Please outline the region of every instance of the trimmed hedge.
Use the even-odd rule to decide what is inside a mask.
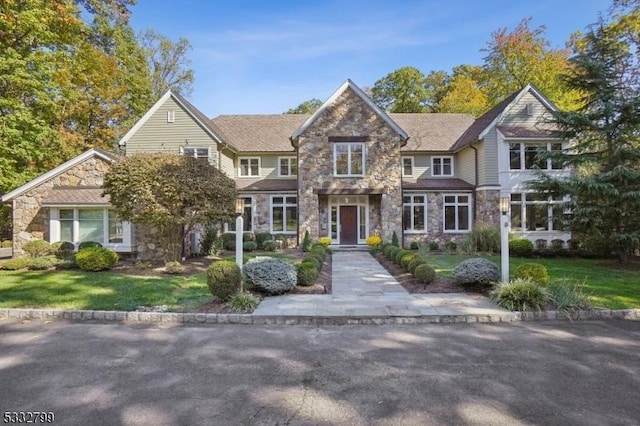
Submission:
[[[523,263],[516,268],[514,274],[514,278],[519,279],[529,279],[535,282],[540,285],[545,286],[549,285],[549,275],[547,269],[544,265],[536,263]]]
[[[408,265],[408,272],[409,272],[413,275],[417,266],[424,264],[427,264],[426,260],[418,256],[416,256]]]
[[[78,249],[79,250],[86,249],[84,248],[99,247],[99,248],[103,247],[101,243],[93,241],[84,241],[79,244]]]
[[[273,240],[273,237],[271,233],[267,232],[259,232],[255,233],[255,241],[259,250],[263,250],[266,249],[264,245],[265,242]],[[274,244],[274,248],[275,250],[275,246]]]
[[[51,251],[51,247],[48,241],[41,240],[32,240],[23,245],[23,250],[27,253],[33,258],[49,255]]]
[[[310,286],[316,283],[319,276],[319,271],[315,264],[310,261],[306,260],[298,265],[297,276],[297,281],[298,285],[305,286]]]
[[[245,241],[243,244],[243,250],[247,252],[251,252],[257,249],[257,243],[254,241]]]
[[[241,271],[234,261],[219,261],[211,264],[207,270],[207,282],[209,289],[213,296],[226,303],[235,294],[239,292],[241,288],[242,276]]]
[[[509,251],[511,255],[518,257],[529,257],[533,253],[534,247],[533,243],[529,240],[525,238],[517,238],[509,241]]]
[[[407,255],[412,254],[411,251],[403,249],[400,249],[396,254],[394,258],[395,263],[399,265],[401,265],[401,261],[403,257]]]
[[[277,246],[276,241],[272,239],[270,240],[266,240],[262,242],[262,249],[266,251],[275,251]]]
[[[421,264],[416,267],[413,276],[419,281],[425,284],[429,284],[433,282],[436,277],[436,273],[435,269],[431,266],[427,264]]]
[[[417,255],[411,253],[406,255],[401,258],[401,266],[402,266],[404,270],[408,271],[410,262],[417,258]]]
[[[117,263],[119,256],[115,251],[101,247],[92,246],[81,250],[75,255],[75,261],[80,269],[86,271],[96,271],[109,270]]]

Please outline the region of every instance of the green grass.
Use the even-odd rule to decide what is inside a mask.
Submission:
[[[131,311],[140,306],[168,305],[169,310],[179,312],[188,311],[211,300],[212,296],[208,290],[204,273],[189,277],[158,277],[132,276],[107,272],[55,271],[0,271],[0,308],[47,308]]]
[[[513,272],[520,264],[532,262],[543,264],[547,269],[552,283],[564,280],[571,282],[584,282],[584,291],[595,306],[616,309],[640,308],[640,270],[619,269],[614,261],[571,258],[542,258],[538,259],[520,258],[510,258],[510,272],[513,277]],[[438,274],[445,276],[451,276],[454,267],[461,261],[472,256],[446,255],[426,255],[428,263],[435,268]],[[500,262],[500,256],[490,256],[489,259],[499,266]]]

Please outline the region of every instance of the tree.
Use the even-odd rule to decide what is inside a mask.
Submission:
[[[479,82],[482,72],[481,68],[467,65],[462,65],[454,68],[453,75],[448,83],[447,91],[434,108],[436,112],[447,113],[467,113],[478,117],[489,109],[489,102],[486,93],[480,86]]]
[[[581,108],[574,112],[557,111],[554,115],[554,121],[560,128],[564,137],[575,141],[571,149],[551,157],[576,171],[574,175],[565,179],[553,178],[542,174],[529,186],[538,191],[548,191],[551,196],[571,196],[570,206],[572,214],[566,221],[571,230],[586,237],[591,242],[614,251],[623,262],[640,247],[640,139],[640,79],[637,54],[639,45],[634,33],[639,27],[635,25],[625,27],[620,25],[621,19],[616,19],[608,25],[602,21],[592,27],[575,45],[575,54],[571,59],[572,66],[566,78],[568,85],[584,94]]]
[[[188,96],[192,93],[194,78],[194,71],[190,68],[191,62],[188,54],[192,47],[189,41],[185,38],[180,38],[176,43],[166,37],[150,29],[139,34],[138,39],[145,52],[151,76],[153,94],[157,99],[169,89],[184,96]]]
[[[168,260],[176,260],[185,254],[185,237],[198,225],[231,220],[234,216],[234,204],[237,194],[234,181],[213,166],[194,158],[162,153],[140,153],[120,159],[110,169],[104,179],[105,193],[110,195],[111,203],[119,216],[123,219],[134,223],[147,225],[158,230]]]
[[[450,84],[451,76],[445,71],[439,70],[441,71],[431,71],[424,79],[424,84],[426,91],[425,105],[428,112],[438,112],[438,105],[447,94],[450,88]]]
[[[388,112],[397,113],[413,113],[424,112],[428,103],[429,93],[425,83],[425,78],[424,74],[414,67],[407,66],[394,71],[375,82],[372,91],[372,99],[377,105]]]
[[[313,114],[317,110],[323,105],[322,101],[316,98],[312,98],[312,99],[304,102],[299,105],[295,108],[290,109],[284,113],[286,114]]]

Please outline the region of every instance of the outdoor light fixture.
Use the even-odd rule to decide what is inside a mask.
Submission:
[[[238,267],[242,270],[243,264],[243,220],[244,204],[244,200],[239,198],[240,199],[236,199],[235,204],[236,219],[235,226],[236,236],[235,241],[236,249],[236,263]]]
[[[508,197],[501,197],[500,200],[500,210],[502,214],[503,215],[507,215],[508,211],[509,213],[510,205],[510,198]]]
[[[244,208],[244,200],[242,199],[236,199],[235,204],[235,211],[236,215],[242,215]]]
[[[509,216],[510,204],[510,197],[501,196],[500,201],[500,207],[501,217],[500,221],[501,243],[501,274],[502,282],[509,282],[509,236],[510,220]]]

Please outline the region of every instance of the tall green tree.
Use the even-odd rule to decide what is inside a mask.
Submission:
[[[191,64],[189,52],[193,49],[188,39],[184,38],[180,38],[175,42],[151,29],[142,32],[137,36],[140,44],[144,50],[151,76],[152,84],[152,93],[157,99],[169,89],[186,97],[192,93],[194,78],[194,71],[190,68]]]
[[[312,114],[322,106],[323,103],[324,102],[316,98],[313,98],[304,102],[303,102],[296,107],[290,109],[285,112],[285,114]]]
[[[425,83],[425,76],[421,71],[414,67],[406,66],[392,72],[375,82],[371,90],[373,101],[380,107],[389,112],[396,113],[413,113],[424,112],[427,106],[429,93]]]
[[[579,110],[572,112],[559,111],[554,114],[555,121],[562,130],[563,136],[575,142],[571,148],[554,157],[576,172],[571,177],[562,179],[541,175],[530,186],[539,191],[547,191],[553,196],[571,196],[571,213],[567,223],[572,231],[585,237],[592,249],[598,247],[615,252],[623,261],[640,248],[640,141],[640,76],[638,72],[638,39],[634,34],[639,27],[635,25],[622,25],[620,16],[609,23],[601,21],[596,24],[574,45],[576,50],[567,80],[570,87],[583,93],[582,106]]]
[[[485,90],[481,87],[480,83],[483,73],[482,68],[468,65],[462,65],[454,68],[453,75],[448,81],[447,90],[434,108],[435,112],[448,113],[467,113],[477,117],[486,112],[489,108],[489,101]]]

